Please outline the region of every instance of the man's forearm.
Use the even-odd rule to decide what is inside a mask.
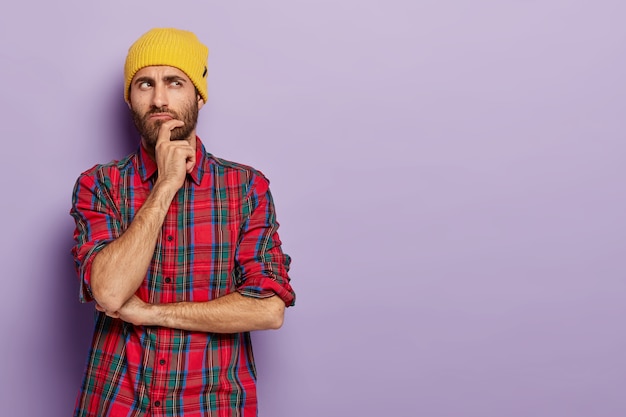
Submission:
[[[280,328],[283,322],[285,306],[284,302],[277,296],[262,299],[245,296],[235,292],[207,302],[183,302],[167,304],[148,304],[134,297],[119,311],[119,318],[137,325],[152,325],[192,331],[219,333],[234,333],[257,330],[276,329]]]
[[[153,255],[156,242],[161,231],[162,224],[176,191],[172,187],[157,182],[150,195],[144,204],[137,213],[127,230],[117,239],[106,246],[94,259],[91,272],[91,290],[96,301],[106,312],[114,312],[120,309],[141,285]]]

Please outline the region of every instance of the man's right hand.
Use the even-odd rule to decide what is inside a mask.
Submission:
[[[171,141],[171,131],[175,128],[185,125],[181,120],[173,119],[164,122],[160,128],[157,141],[155,148],[155,157],[158,169],[158,177],[157,181],[170,186],[177,190],[183,185],[187,173],[191,172],[196,162],[196,157],[195,148],[186,140],[179,140]]]

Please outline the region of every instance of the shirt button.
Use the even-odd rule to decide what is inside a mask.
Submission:
[[[166,278],[165,279],[165,283],[168,283],[168,285],[171,281],[172,280],[168,277]]]
[[[168,235],[167,238],[168,241],[172,241],[173,240],[173,236],[172,235]]]
[[[166,361],[163,359],[162,359],[158,362],[162,365],[165,365]]]
[[[154,404],[155,407],[160,407],[161,404],[160,401],[155,401]]]

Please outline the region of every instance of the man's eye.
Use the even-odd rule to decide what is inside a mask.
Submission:
[[[148,82],[142,82],[139,84],[139,88],[142,89],[146,89],[150,87],[152,85]]]
[[[173,86],[182,86],[182,83],[179,81],[172,81],[170,84]]]

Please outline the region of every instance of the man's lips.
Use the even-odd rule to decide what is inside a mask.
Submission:
[[[174,116],[168,113],[154,113],[149,116],[149,119],[165,120],[169,120],[174,119]]]

